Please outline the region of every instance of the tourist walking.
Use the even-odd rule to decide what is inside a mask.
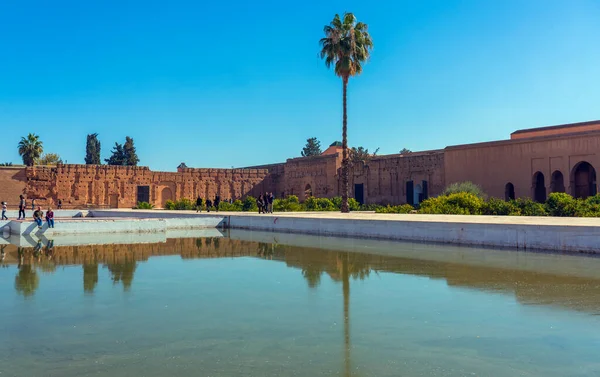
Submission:
[[[42,223],[43,216],[43,212],[41,209],[41,207],[37,207],[39,208],[33,213],[33,218],[39,229],[43,228],[42,227],[43,221]]]
[[[57,209],[62,209],[62,200],[60,199],[58,199],[58,205]]]
[[[2,220],[8,220],[7,216],[6,215],[7,208],[7,204],[6,202],[2,202]]]
[[[32,210],[33,211],[35,211],[35,198],[33,198],[31,202]]]
[[[25,207],[26,205],[25,200],[23,195],[20,195],[19,205],[18,220],[25,219]]]
[[[206,202],[207,212],[210,212],[210,210],[212,206],[212,201],[209,199],[207,199]]]
[[[54,228],[54,214],[52,210],[52,208],[49,208],[46,213],[46,221],[48,225],[48,228]]]
[[[216,194],[215,199],[214,205],[215,203],[215,209],[217,213],[219,211],[220,197],[221,196],[217,195]]]
[[[258,211],[260,215],[261,214],[264,213],[264,208],[265,204],[263,195],[261,194],[257,200]]]
[[[201,212],[202,208],[203,201],[201,197],[199,196],[198,195],[196,202],[196,213]]]

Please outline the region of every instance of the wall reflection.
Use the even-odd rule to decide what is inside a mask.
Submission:
[[[513,294],[520,302],[528,304],[551,304],[589,312],[600,313],[600,276],[596,279],[504,268],[466,265],[459,260],[453,262],[424,260],[349,252],[334,251],[318,248],[283,245],[276,242],[257,242],[219,237],[200,238],[173,238],[161,243],[137,244],[117,244],[70,246],[55,246],[52,240],[33,242],[34,247],[18,247],[14,245],[2,245],[0,249],[2,267],[7,268],[16,265],[15,288],[20,295],[27,297],[34,295],[40,283],[40,275],[55,273],[58,266],[81,265],[83,270],[83,293],[91,296],[102,281],[100,269],[105,270],[113,284],[121,285],[125,292],[135,287],[134,281],[138,263],[157,256],[177,255],[184,259],[252,257],[284,263],[291,268],[298,269],[310,289],[317,289],[325,277],[341,284],[345,296],[350,295],[350,281],[367,279],[375,272],[416,275],[437,279],[445,279],[448,285]]]

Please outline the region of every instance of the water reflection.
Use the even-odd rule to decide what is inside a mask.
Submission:
[[[122,286],[124,291],[129,291],[135,286],[134,279],[138,263],[158,256],[177,255],[184,259],[252,257],[268,260],[283,262],[290,268],[299,269],[309,289],[318,289],[324,276],[342,284],[344,296],[350,295],[350,281],[368,279],[372,273],[384,272],[425,276],[436,279],[444,279],[449,286],[467,287],[481,290],[514,294],[521,303],[558,305],[573,309],[600,313],[600,278],[581,277],[494,267],[466,265],[457,260],[452,262],[425,260],[395,256],[385,256],[351,252],[345,252],[280,244],[276,242],[257,242],[218,237],[169,239],[159,244],[121,244],[66,246],[55,246],[53,240],[37,240],[34,247],[19,247],[12,245],[1,245],[2,265],[6,267],[16,264],[18,268],[15,280],[15,289],[21,294],[28,297],[34,294],[39,284],[39,273],[55,273],[57,266],[72,265],[81,265],[83,270],[83,293],[93,294],[102,277],[99,271],[101,265],[113,283]],[[593,262],[600,262],[597,258],[589,258]],[[533,264],[530,257],[528,263]]]

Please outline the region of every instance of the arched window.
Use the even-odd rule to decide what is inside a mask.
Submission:
[[[552,173],[551,180],[551,192],[565,192],[564,180],[563,175],[560,171],[557,170]]]
[[[305,187],[305,196],[308,198],[313,196],[313,192],[310,184],[307,184]]]
[[[515,198],[515,194],[514,185],[510,182],[508,182],[505,186],[505,200],[507,201],[516,199]]]
[[[545,179],[543,173],[542,173],[538,171],[533,176],[533,188],[534,200],[538,202],[542,203],[546,201],[546,194]]]
[[[596,181],[596,174],[595,170],[591,164],[585,161],[582,161],[575,165],[571,174],[571,186],[572,196],[579,198],[586,198],[595,195],[597,190]]]

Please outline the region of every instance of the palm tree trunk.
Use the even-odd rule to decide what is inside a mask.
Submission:
[[[342,278],[343,282],[344,314],[344,350],[345,372],[344,377],[351,377],[350,343],[349,302],[350,289],[349,278],[349,271],[348,260],[349,254],[347,254],[343,261],[343,267]]]
[[[349,213],[348,200],[348,164],[349,166],[348,154],[347,147],[348,149],[347,140],[347,91],[348,77],[343,77],[343,119],[342,142],[343,153],[342,166],[342,198],[341,213]]]

